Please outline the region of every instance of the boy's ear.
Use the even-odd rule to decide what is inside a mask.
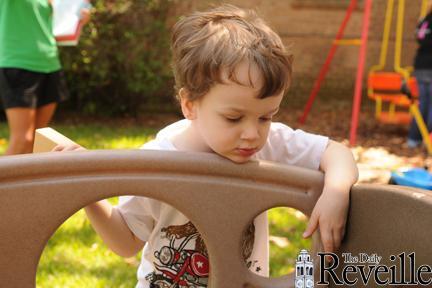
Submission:
[[[196,101],[193,101],[189,99],[189,93],[185,88],[181,88],[179,91],[180,101],[182,112],[185,118],[189,120],[193,120],[196,119]]]

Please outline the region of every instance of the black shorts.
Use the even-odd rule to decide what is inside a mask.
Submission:
[[[0,68],[0,96],[4,109],[20,107],[31,108],[37,108],[52,103],[57,103],[66,100],[69,96],[63,73],[61,70],[49,73],[35,72],[23,69],[13,68]]]

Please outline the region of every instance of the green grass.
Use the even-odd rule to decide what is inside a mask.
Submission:
[[[144,143],[152,139],[157,131],[154,129],[147,129],[142,127],[130,125],[109,126],[97,123],[99,124],[63,125],[56,125],[50,126],[65,135],[84,147],[90,149],[116,149],[139,148]],[[0,154],[4,153],[7,147],[8,141],[8,131],[6,123],[0,121]]]
[[[298,252],[302,249],[306,249],[310,251],[311,245],[311,239],[303,239],[302,235],[306,228],[307,222],[307,218],[300,212],[292,208],[278,207],[269,210],[269,217],[270,245],[270,276],[275,277],[285,275],[293,271]],[[274,241],[275,238],[280,241]]]
[[[140,255],[130,259],[124,259],[109,251],[94,232],[83,211],[80,210],[61,225],[49,241],[41,257],[37,274],[37,287],[49,288],[62,287],[134,287],[136,283],[136,270],[139,263]],[[271,240],[270,245],[270,271],[272,277],[284,275],[293,270],[297,253],[303,248],[309,249],[311,245],[310,240],[304,240],[301,236],[306,226],[306,218],[294,209],[280,208],[270,209],[269,216]],[[55,129],[89,149],[120,149],[137,148],[154,137],[156,130],[130,125],[116,126],[99,124],[66,125],[52,125]],[[0,155],[6,150],[8,133],[6,123],[0,123]],[[114,205],[118,199],[109,199]]]
[[[1,122],[0,123],[0,155],[4,154],[6,150],[8,142],[8,129],[6,124]]]

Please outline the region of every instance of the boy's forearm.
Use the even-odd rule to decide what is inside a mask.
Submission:
[[[329,188],[333,189],[325,189],[328,191],[349,191],[351,186],[358,180],[358,169],[353,156],[349,148],[337,142],[330,140],[330,141],[322,157],[320,165],[321,170],[325,172],[325,185]]]
[[[137,238],[130,230],[118,210],[114,207],[106,200],[102,200],[91,204],[85,207],[85,211],[93,227],[109,248],[118,255],[125,257],[130,257],[135,255],[143,246],[144,242]]]

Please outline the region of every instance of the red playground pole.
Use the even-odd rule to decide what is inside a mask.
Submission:
[[[359,114],[362,94],[363,81],[363,77],[365,62],[367,51],[367,46],[369,26],[371,8],[372,4],[372,0],[366,0],[365,2],[363,20],[362,34],[361,38],[362,44],[360,50],[358,61],[357,75],[356,78],[354,95],[353,102],[352,115],[350,133],[350,145],[354,146],[356,142],[357,131]]]
[[[309,97],[308,101],[304,109],[303,115],[299,119],[300,124],[304,124],[312,106],[315,99],[320,89],[322,83],[327,73],[333,58],[336,52],[338,45],[337,41],[342,39],[344,32],[346,26],[349,20],[351,15],[357,4],[357,0],[351,0],[349,7],[347,9],[345,16],[334,41],[328,54],[324,64],[321,69],[318,77],[314,83],[314,85]]]

